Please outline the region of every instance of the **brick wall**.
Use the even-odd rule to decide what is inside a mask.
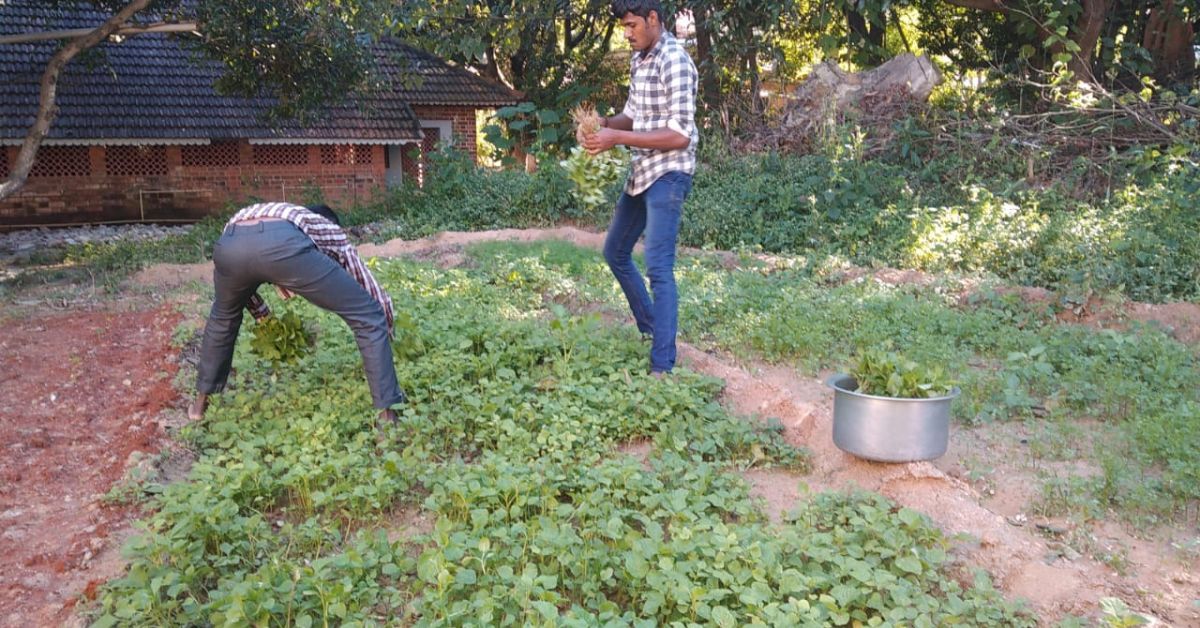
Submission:
[[[471,155],[472,159],[477,159],[476,130],[476,109],[471,107],[433,106],[414,106],[413,111],[421,121],[446,120],[451,121],[452,133],[456,148]]]
[[[347,206],[368,201],[386,188],[386,147],[382,145],[254,145],[241,141],[197,146],[134,147],[130,146],[44,146],[25,185],[17,194],[0,203],[0,229],[21,225],[133,220],[193,219],[257,199],[302,202],[318,187],[331,205]],[[475,109],[468,107],[415,107],[417,115],[423,120],[450,120],[456,146],[476,158]],[[6,178],[17,153],[17,147],[0,146],[0,178]]]

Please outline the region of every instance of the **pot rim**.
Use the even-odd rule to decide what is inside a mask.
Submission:
[[[914,398],[883,396],[860,393],[844,386],[847,381],[857,383],[853,376],[845,373],[836,373],[825,382],[838,393],[866,399],[875,399],[893,402],[924,402],[947,401],[955,399],[961,395],[961,388],[954,386],[948,395],[937,397],[930,397]]]

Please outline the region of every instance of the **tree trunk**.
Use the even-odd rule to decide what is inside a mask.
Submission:
[[[1195,33],[1192,25],[1181,18],[1176,11],[1174,0],[1165,0],[1162,6],[1151,9],[1142,40],[1142,47],[1149,51],[1153,59],[1155,68],[1154,76],[1161,81],[1188,80],[1194,75],[1196,64],[1192,44]]]
[[[88,34],[68,41],[48,62],[41,81],[38,110],[35,119],[24,140],[8,179],[0,184],[0,201],[10,197],[23,187],[34,164],[37,152],[49,131],[58,111],[56,101],[58,80],[64,67],[78,54],[99,44],[127,23],[131,18],[150,4],[151,0],[134,0]]]
[[[749,101],[751,108],[751,115],[755,118],[755,122],[761,121],[765,111],[766,105],[765,100],[762,96],[762,77],[756,48],[751,48],[747,55],[747,62],[750,78],[750,88]]]
[[[844,12],[852,37],[867,44],[864,48],[866,65],[876,66],[885,60],[883,50],[885,28],[870,23],[861,12],[853,9],[845,9]]]
[[[1112,0],[1083,0],[1083,11],[1076,26],[1074,40],[1080,49],[1078,53],[1074,54],[1068,66],[1078,80],[1095,81],[1092,69],[1092,62],[1103,26]]]
[[[721,91],[712,49],[712,34],[708,27],[708,21],[709,17],[706,11],[695,9],[694,24],[697,46],[697,57],[696,61],[700,77],[700,98],[710,110],[717,110],[720,106],[722,98]]]
[[[498,57],[496,49],[494,45],[489,45],[485,54],[485,61],[481,67],[476,66],[482,76],[491,80],[502,83],[510,87],[514,87],[505,78],[498,64]]]

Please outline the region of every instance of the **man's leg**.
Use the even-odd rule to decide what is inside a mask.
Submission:
[[[674,271],[677,242],[683,203],[691,188],[691,176],[682,173],[672,172],[662,176],[644,193],[647,216],[645,254],[647,272],[653,297],[652,314],[654,325],[650,360],[652,373],[670,373],[676,363],[676,340],[678,320],[678,294]]]
[[[198,397],[189,409],[189,417],[196,420],[203,415],[207,405],[207,395],[224,390],[230,372],[234,350],[243,317],[243,310],[250,296],[258,288],[259,282],[246,276],[247,262],[257,245],[254,237],[250,235],[224,236],[214,246],[214,287],[215,297],[205,328],[200,353],[196,388]]]
[[[646,227],[647,215],[644,194],[633,197],[623,192],[616,205],[613,218],[606,236],[603,252],[611,271],[618,282],[629,304],[639,330],[644,334],[652,334],[654,329],[654,321],[651,302],[643,278],[632,259],[632,253],[636,243]]]
[[[302,296],[317,306],[338,314],[353,331],[361,354],[374,406],[382,411],[406,401],[405,396],[398,385],[387,327],[386,316],[381,305],[343,268],[316,248],[309,239],[303,251],[273,263],[267,262],[273,282]]]

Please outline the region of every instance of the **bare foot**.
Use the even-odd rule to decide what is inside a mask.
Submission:
[[[206,411],[208,403],[207,395],[200,393],[188,407],[188,417],[189,421],[198,421],[202,419]]]
[[[394,424],[397,422],[397,414],[392,408],[388,408],[380,411],[378,424],[382,426]]]

